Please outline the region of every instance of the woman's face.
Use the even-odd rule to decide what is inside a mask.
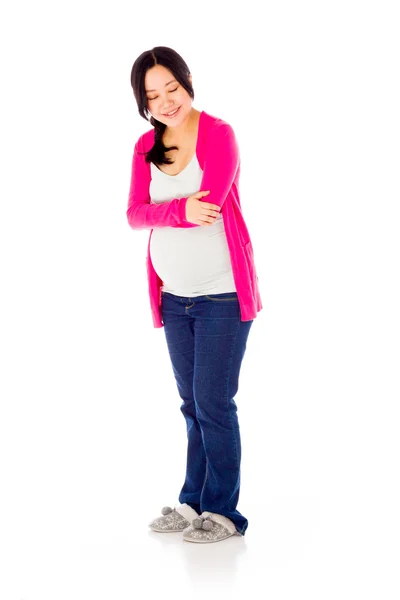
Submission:
[[[170,71],[161,65],[156,65],[147,71],[145,77],[145,87],[147,99],[147,108],[154,118],[172,128],[181,124],[186,118],[191,111],[192,99],[188,93],[174,77]],[[177,109],[179,109],[175,116],[166,115]],[[187,77],[191,82],[191,74]]]

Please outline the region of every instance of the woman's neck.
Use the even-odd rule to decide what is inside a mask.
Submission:
[[[171,143],[184,145],[191,139],[193,135],[197,135],[198,124],[198,120],[201,112],[193,108],[192,109],[187,118],[179,127],[173,128],[167,127],[164,132],[163,137],[163,142],[168,141],[169,145]]]

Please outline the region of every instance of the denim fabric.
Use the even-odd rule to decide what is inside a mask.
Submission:
[[[179,502],[188,504],[200,514],[205,510],[226,516],[234,522],[238,532],[243,536],[249,522],[237,509],[240,487],[241,441],[235,398],[239,384],[239,374],[248,336],[253,320],[241,321],[239,301],[236,292],[231,292],[193,297],[182,297],[163,291],[161,308],[167,345],[179,394],[183,401],[180,407],[186,421],[187,437],[187,460],[185,481],[179,496]]]

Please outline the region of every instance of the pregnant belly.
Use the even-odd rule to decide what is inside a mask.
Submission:
[[[150,243],[150,255],[155,270],[165,285],[171,288],[181,288],[182,286],[199,288],[231,271],[231,265],[230,256],[222,221],[211,226],[188,230],[173,228],[154,228]]]

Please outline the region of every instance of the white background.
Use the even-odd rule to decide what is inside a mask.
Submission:
[[[1,253],[0,590],[1,600],[122,600],[134,598],[237,598],[253,596],[277,599],[399,598],[399,305],[399,107],[399,24],[395,2],[209,2],[80,2],[3,3],[0,16],[1,72]],[[241,205],[253,244],[263,306],[251,329],[236,399],[242,438],[242,485],[238,509],[250,520],[246,535],[207,545],[184,543],[179,534],[155,534],[146,525],[165,505],[173,505],[183,483],[186,454],[186,431],[163,331],[152,327],[145,263],[149,231],[132,231],[126,217],[133,143],[152,126],[139,116],[129,79],[135,57],[156,45],[170,46],[182,55],[193,75],[194,105],[232,124],[241,148]]]

